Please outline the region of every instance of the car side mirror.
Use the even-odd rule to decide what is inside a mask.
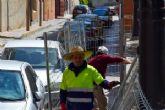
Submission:
[[[33,93],[33,97],[35,101],[36,102],[40,101],[43,97],[41,92],[36,91],[38,92]]]

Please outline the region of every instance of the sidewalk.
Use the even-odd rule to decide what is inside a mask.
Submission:
[[[18,29],[10,31],[2,32],[0,32],[0,47],[4,47],[2,46],[8,41],[6,40],[17,39],[33,39],[38,36],[40,35],[37,33],[41,33],[40,34],[44,32],[46,32],[53,29],[53,30],[57,30],[62,27],[66,20],[71,18],[73,16],[69,15],[67,15],[63,17],[58,17],[58,19],[48,20],[50,21],[44,21],[42,22],[42,26],[39,26],[39,23],[37,22],[31,25],[33,26],[30,26],[30,31],[26,31],[26,27],[25,27]]]

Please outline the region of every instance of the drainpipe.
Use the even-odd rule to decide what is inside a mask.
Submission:
[[[164,29],[165,29],[164,19],[165,15],[163,15],[165,12],[163,8],[164,2],[163,0],[140,0],[140,40],[139,38],[140,42],[139,41],[140,47],[140,54],[139,58],[140,64],[140,70],[139,77],[141,86],[144,93],[153,109],[159,110],[165,108],[165,59],[165,33]]]
[[[39,26],[42,26],[42,0],[39,0]]]
[[[29,0],[26,0],[26,31],[29,31],[30,29],[30,13]]]
[[[45,18],[45,14],[48,14],[46,13],[45,12],[45,2],[47,1],[43,0],[42,0],[43,4],[43,21],[47,20]]]
[[[32,12],[33,14],[32,9],[32,0],[29,0],[29,14],[30,26],[32,25]]]
[[[0,0],[0,32],[2,32],[2,4]]]
[[[7,0],[7,31],[9,31],[9,0]]]

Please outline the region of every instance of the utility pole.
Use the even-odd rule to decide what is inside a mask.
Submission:
[[[162,15],[165,13],[164,10],[164,0],[140,0],[140,28],[139,26],[140,32],[140,59],[139,57],[140,63],[140,72],[139,76],[140,82],[142,89],[150,104],[153,109],[158,110],[165,108],[165,29],[164,31],[165,27],[164,19],[165,15]]]

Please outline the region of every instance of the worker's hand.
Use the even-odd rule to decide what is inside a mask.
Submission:
[[[123,62],[121,63],[127,64],[131,64],[131,61],[127,60],[128,59],[123,58]]]
[[[60,103],[60,106],[61,110],[67,110],[65,104],[66,103]]]
[[[118,81],[113,81],[109,83],[109,88],[111,89],[115,86],[121,83]]]

